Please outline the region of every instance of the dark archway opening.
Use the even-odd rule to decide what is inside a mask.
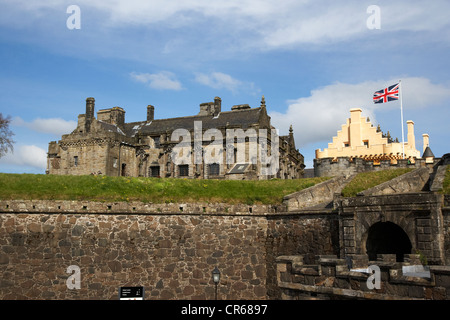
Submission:
[[[402,228],[391,222],[378,222],[371,226],[368,231],[368,236],[366,244],[366,248],[369,260],[373,261],[377,259],[377,254],[396,254],[396,262],[403,262],[404,258],[404,254],[410,254],[411,252],[412,246],[408,236]]]

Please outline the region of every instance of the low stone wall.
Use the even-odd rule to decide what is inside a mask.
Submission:
[[[221,279],[218,289],[218,299],[276,299],[279,292],[276,287],[275,259],[278,254],[310,253],[314,250],[323,250],[327,253],[333,254],[331,236],[336,233],[327,216],[314,214],[300,216],[280,213],[277,206],[258,206],[214,204],[168,204],[112,203],[73,201],[0,201],[0,299],[117,299],[119,287],[128,286],[144,286],[146,300],[169,299],[214,299],[215,289],[211,274],[216,265],[221,272]],[[72,265],[80,268],[80,289],[69,289],[66,282],[73,275],[66,270]]]
[[[339,193],[343,188],[354,176],[346,177],[342,176],[338,176],[328,180],[315,185],[306,189],[288,195],[283,198],[283,205],[286,206],[288,211],[295,211],[321,204],[333,202],[335,192]]]
[[[368,257],[355,256],[359,261],[359,265],[354,265],[349,269],[348,261],[332,256],[318,256],[316,264],[310,265],[303,263],[303,256],[280,256],[277,260],[277,280],[282,292],[282,298],[288,300],[305,299],[349,299],[372,300],[398,300],[409,299],[446,300],[450,299],[450,266],[429,266],[429,277],[424,277],[419,274],[412,276],[408,274],[403,274],[403,267],[420,265],[419,255],[407,255],[405,263],[395,263],[395,255],[379,255],[379,260],[368,262]],[[374,285],[373,273],[363,269],[373,265],[377,266],[380,271],[380,287],[368,288],[368,280]],[[365,264],[360,263],[365,260]],[[353,271],[358,269],[363,271]]]
[[[445,179],[447,168],[450,165],[439,165],[441,166],[437,166],[436,171],[434,174],[434,177],[432,183],[430,187],[430,191],[434,192],[438,192],[442,191],[444,179]]]
[[[330,211],[326,212],[317,212],[312,211],[308,212],[296,213],[282,215],[273,215],[268,217],[267,246],[267,284],[268,296],[276,298],[281,298],[281,292],[276,279],[276,257],[284,255],[302,255],[307,263],[312,263],[318,253],[334,255],[339,254],[339,223],[337,214]]]
[[[214,203],[157,203],[127,202],[123,201],[119,202],[74,201],[70,200],[52,200],[48,201],[42,200],[0,200],[0,212],[11,213],[18,213],[22,212],[31,213],[78,213],[82,214],[91,213],[109,213],[113,214],[117,213],[138,214],[170,214],[185,213],[208,214],[225,214],[230,213],[238,215],[254,214],[263,215],[285,211],[285,206],[281,205],[254,205],[236,204]]]
[[[430,175],[430,170],[427,168],[420,168],[397,177],[374,187],[358,193],[358,196],[380,195],[419,192],[423,190],[429,179]]]

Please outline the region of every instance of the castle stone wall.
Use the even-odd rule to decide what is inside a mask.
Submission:
[[[312,255],[314,251],[334,251],[331,236],[336,233],[330,225],[329,217],[317,214],[303,215],[282,215],[282,207],[214,204],[148,204],[128,202],[110,203],[74,201],[0,201],[0,299],[117,299],[120,286],[144,286],[146,299],[214,299],[215,289],[210,272],[217,266],[221,272],[221,281],[218,287],[218,299],[276,299],[278,292],[276,286],[274,263],[278,254],[290,254],[303,253]],[[69,289],[66,283],[71,274],[66,271],[69,266],[79,266],[81,275],[81,289]]]
[[[339,157],[335,160],[331,158],[314,159],[314,175],[317,177],[330,177],[342,175],[344,176],[348,176],[362,172],[371,171],[378,171],[390,169],[409,168],[414,169],[424,167],[432,168],[432,167],[441,160],[436,158],[433,163],[426,163],[426,159],[415,159],[415,163],[407,159],[398,159],[396,164],[391,164],[390,160],[382,160],[379,165],[374,165],[373,161],[369,161],[359,158]]]
[[[267,280],[268,296],[281,298],[281,293],[276,276],[276,261],[277,257],[285,255],[303,255],[308,263],[312,263],[319,252],[325,254],[339,254],[339,233],[338,228],[339,224],[337,215],[330,213],[323,214],[323,212],[306,212],[295,214],[276,217],[272,216],[269,220],[267,238]]]
[[[387,297],[448,298],[448,270],[450,251],[449,233],[450,227],[448,196],[424,193],[397,195],[368,196],[336,200],[338,210],[331,208],[313,208],[291,211],[282,205],[262,205],[194,203],[164,203],[67,201],[21,200],[0,200],[0,299],[118,299],[118,289],[123,286],[144,286],[146,299],[214,299],[215,289],[211,273],[216,266],[221,272],[221,279],[218,289],[218,299],[283,299],[317,297],[327,298],[339,296],[342,290],[345,297],[368,297],[361,284],[368,276],[358,278],[346,271],[343,257],[365,255],[364,240],[368,229],[378,221],[391,221],[403,229],[411,241],[413,249],[417,248],[428,261],[436,281],[424,283],[405,278],[396,271],[395,260],[390,262],[395,281],[386,282],[385,287],[396,286]],[[66,282],[73,275],[66,270],[71,266],[80,267],[80,289],[69,289]],[[295,257],[295,264],[302,263],[304,269],[293,272],[284,256]],[[326,261],[330,255],[336,257]]]

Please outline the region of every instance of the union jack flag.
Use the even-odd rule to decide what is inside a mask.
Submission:
[[[373,96],[373,102],[376,103],[385,103],[390,101],[394,101],[399,99],[399,83],[396,84],[389,87],[375,92]]]

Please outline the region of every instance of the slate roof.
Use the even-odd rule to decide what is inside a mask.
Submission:
[[[433,153],[429,147],[427,146],[422,156],[422,158],[433,157],[433,158],[435,157]]]
[[[236,126],[245,130],[250,126],[259,122],[261,112],[261,108],[254,108],[252,109],[238,110],[221,112],[216,116],[207,115],[201,116],[197,115],[193,116],[163,119],[157,119],[150,122],[145,121],[129,123],[126,123],[124,129],[125,133],[129,136],[133,136],[139,133],[143,135],[148,135],[165,133],[166,131],[171,132],[177,129],[186,129],[190,131],[194,129],[194,121],[201,121],[203,129],[219,128],[224,127],[227,125]]]
[[[102,128],[103,129],[107,131],[118,133],[124,135],[126,134],[120,129],[120,128],[113,124],[107,123],[103,121],[98,120],[98,122]]]

